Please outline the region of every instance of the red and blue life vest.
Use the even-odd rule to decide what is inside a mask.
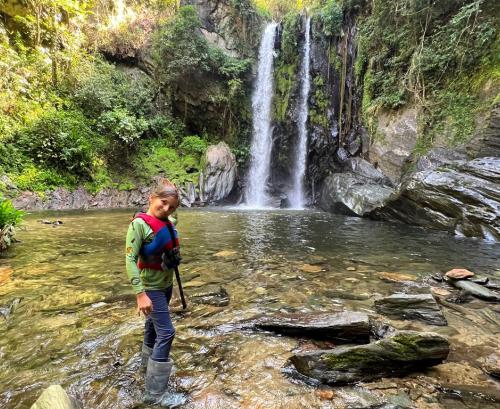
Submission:
[[[178,234],[172,222],[161,220],[145,213],[138,213],[134,218],[139,218],[146,222],[153,231],[154,236],[152,241],[143,245],[141,249],[137,265],[139,269],[144,269],[163,270],[162,265],[162,254],[167,251],[180,247]],[[170,232],[173,232],[174,238]]]

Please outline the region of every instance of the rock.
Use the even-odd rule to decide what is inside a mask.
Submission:
[[[494,353],[480,360],[482,363],[482,367],[485,372],[494,377],[499,378],[500,378],[500,355]]]
[[[390,296],[375,300],[375,309],[380,313],[387,316],[408,320],[417,319],[428,323],[432,325],[445,326],[447,322],[434,298],[431,294],[394,294]]]
[[[403,108],[395,112],[391,111],[381,111],[377,117],[377,137],[372,139],[369,150],[369,161],[377,167],[395,183],[399,182],[408,159],[412,153],[416,142],[418,138],[418,122],[419,110],[413,106],[407,108]]]
[[[473,138],[467,146],[466,145],[467,152],[472,158],[485,157],[489,157],[493,156],[500,157],[500,104],[497,103],[492,109],[489,115],[484,122],[484,126],[479,128],[476,132]]]
[[[418,172],[406,179],[401,185],[397,194],[393,196],[383,209],[379,209],[371,215],[386,220],[397,220],[430,228],[440,229],[462,236],[478,237],[491,241],[500,240],[500,157],[485,157],[458,164],[446,165],[433,170]]]
[[[184,288],[199,287],[205,286],[206,284],[206,282],[197,280],[191,280],[193,281],[189,281],[184,284],[183,285]]]
[[[237,254],[237,252],[232,250],[224,250],[219,252],[218,252],[214,254],[216,257],[228,257],[233,256]]]
[[[217,307],[221,307],[229,305],[230,300],[229,295],[226,289],[218,285],[213,285],[209,286],[206,286],[198,290],[191,290],[189,294],[189,301],[193,303],[200,304],[212,305]]]
[[[366,345],[348,346],[342,346],[334,349],[300,353],[293,355],[290,360],[297,370],[302,374],[316,379],[323,383],[330,384],[343,384],[364,381],[370,381],[384,377],[402,376],[408,373],[438,364],[447,358],[449,351],[449,341],[440,335],[428,332],[401,331],[390,337]]]
[[[369,179],[372,181],[383,185],[392,186],[391,180],[378,169],[374,167],[371,163],[365,160],[360,157],[353,157],[349,158],[346,164],[347,169],[353,173],[358,175]]]
[[[431,287],[431,293],[434,295],[445,297],[447,297],[451,295],[451,292],[443,288],[439,287]]]
[[[2,285],[8,281],[9,281],[12,274],[13,270],[10,266],[3,266],[1,267],[0,268],[0,285]]]
[[[220,202],[227,198],[234,189],[237,175],[237,166],[235,157],[226,143],[220,142],[219,144],[209,146],[205,155],[205,166],[203,171],[203,175],[200,180],[200,198],[203,196],[202,200],[211,203]]]
[[[293,336],[297,336],[328,340],[333,340],[339,343],[353,342],[357,343],[368,342],[369,338],[370,328],[369,320],[367,315],[363,313],[353,312],[330,313],[320,312],[313,313],[282,314],[260,319],[253,325],[257,328],[282,334]]]
[[[453,269],[449,271],[445,274],[446,277],[457,280],[461,279],[465,279],[474,276],[474,273],[466,269],[463,269],[459,268],[457,269]]]
[[[10,302],[10,303],[6,305],[0,306],[0,314],[4,319],[8,319],[13,312],[14,312],[21,301],[21,298],[15,298],[15,299]]]
[[[79,409],[84,408],[82,404],[74,398],[70,397],[60,385],[52,385],[45,389],[41,395],[37,400],[31,407],[31,409]]]
[[[322,271],[322,269],[320,266],[308,264],[304,264],[301,266],[301,270],[305,272],[312,273],[317,273]]]
[[[430,150],[427,154],[419,158],[417,162],[416,167],[417,171],[432,170],[440,166],[445,165],[456,162],[456,163],[465,161],[468,159],[467,155],[463,152],[457,152],[459,151],[443,148],[438,147]]]
[[[259,295],[263,295],[267,293],[267,290],[265,288],[261,287],[256,287],[254,291]]]
[[[478,298],[489,301],[500,301],[500,295],[488,289],[481,285],[475,283],[468,280],[451,280],[451,284],[456,287],[461,289],[469,293]]]
[[[291,208],[292,206],[292,205],[289,198],[287,197],[283,197],[285,198],[281,198],[280,204],[280,208],[282,209]]]
[[[346,270],[349,271],[356,271],[356,268],[351,266],[349,267],[347,267]]]
[[[413,275],[400,273],[386,272],[377,272],[376,274],[380,279],[384,280],[382,281],[395,282],[416,281],[417,277]]]
[[[332,400],[336,394],[331,390],[320,389],[316,391],[316,395],[322,400]]]
[[[353,216],[364,216],[379,208],[383,207],[389,200],[394,191],[392,188],[384,186],[368,178],[350,172],[348,173],[335,173],[325,178],[320,194],[319,207],[326,211]]]

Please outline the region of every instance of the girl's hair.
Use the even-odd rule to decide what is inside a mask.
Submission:
[[[154,197],[166,198],[167,197],[175,197],[179,203],[180,200],[179,193],[177,188],[175,184],[171,182],[167,179],[162,179],[153,190],[151,194]]]

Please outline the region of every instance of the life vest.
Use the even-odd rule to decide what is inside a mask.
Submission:
[[[177,232],[172,222],[168,221],[164,221],[145,213],[137,213],[134,219],[139,218],[146,222],[153,231],[153,241],[143,245],[137,264],[139,269],[144,269],[163,270],[162,265],[162,254],[175,248],[179,248],[179,241]],[[175,237],[172,239],[171,231],[173,232]]]

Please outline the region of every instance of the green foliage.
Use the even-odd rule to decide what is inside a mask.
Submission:
[[[317,75],[313,80],[314,87],[315,91],[314,96],[315,104],[310,108],[309,113],[309,119],[311,123],[327,128],[328,126],[327,110],[329,105],[329,101],[324,89],[325,82],[321,75]]]
[[[76,186],[77,179],[74,175],[62,174],[57,170],[49,168],[44,168],[40,166],[28,165],[21,172],[11,175],[13,181],[19,189],[32,191],[40,193],[43,196],[46,191],[50,191],[55,189],[58,187],[63,187],[72,188]]]
[[[282,34],[281,43],[282,60],[286,63],[295,63],[298,58],[298,47],[300,35],[301,25],[301,18],[300,14],[296,11],[291,11],[286,14],[283,20],[283,30]]]
[[[178,14],[170,21],[162,26],[156,34],[153,44],[154,50],[154,58],[160,70],[160,74],[165,81],[170,82],[190,77],[202,72],[208,72],[210,69],[210,53],[209,46],[205,39],[201,36],[197,35],[197,31],[201,24],[197,15],[196,9],[192,6],[185,6],[180,8]]]
[[[182,142],[179,147],[180,152],[186,155],[193,155],[199,158],[204,154],[208,146],[207,142],[198,136],[194,135],[192,136],[188,136],[184,137]]]
[[[181,185],[187,182],[196,182],[199,176],[199,172],[201,168],[200,160],[198,155],[186,155],[183,157],[174,149],[165,145],[165,141],[160,139],[152,139],[142,145],[134,163],[135,167],[134,174],[145,180],[150,180],[152,176],[162,175]]]
[[[18,210],[13,206],[12,202],[6,199],[0,194],[0,230],[9,225],[13,226],[18,224],[21,222],[24,212]]]
[[[115,65],[107,63],[100,59],[97,59],[91,71],[80,79],[74,92],[74,99],[86,115],[92,118],[97,118],[103,113],[118,108],[122,108],[127,110],[132,114],[138,116],[149,116],[153,111],[153,87],[152,80],[148,77],[144,75],[133,78],[129,76],[124,72],[117,69]]]
[[[18,131],[16,144],[23,153],[37,164],[63,172],[86,178],[91,175],[91,165],[95,156],[95,145],[97,138],[91,130],[85,117],[79,111],[50,111],[25,128]]]
[[[285,119],[289,103],[291,93],[297,79],[297,64],[283,64],[278,66],[275,72],[276,82],[276,96],[274,99],[275,118],[279,121],[284,121]]]
[[[318,16],[322,24],[322,29],[324,34],[328,37],[340,36],[341,32],[343,17],[343,11],[337,0],[328,0],[324,6],[320,10]]]
[[[138,118],[133,115],[124,108],[116,108],[112,110],[104,112],[99,118],[97,122],[97,128],[100,133],[110,138],[112,143],[118,142],[119,145],[126,148],[133,148],[141,137],[147,128],[148,124],[146,120],[142,118]]]

